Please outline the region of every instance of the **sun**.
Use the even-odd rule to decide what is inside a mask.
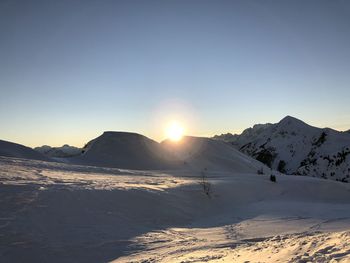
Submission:
[[[168,127],[167,126],[166,132],[167,138],[171,140],[172,141],[177,142],[181,140],[183,136],[184,132],[184,128],[177,122],[173,121],[173,123],[172,121]]]

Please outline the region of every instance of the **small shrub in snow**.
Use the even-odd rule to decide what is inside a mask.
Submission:
[[[264,174],[262,166],[261,168],[257,170],[257,174],[262,175]]]
[[[211,187],[212,189],[210,182],[209,182],[207,177],[203,171],[201,174],[201,179],[200,184],[202,187],[205,194],[206,194],[210,199],[212,190]]]
[[[270,176],[270,181],[275,182],[276,182],[276,176],[272,174]]]

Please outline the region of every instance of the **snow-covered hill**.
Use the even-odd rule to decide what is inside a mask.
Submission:
[[[34,148],[34,150],[35,150],[49,157],[56,157],[60,158],[65,157],[70,157],[79,155],[82,153],[82,149],[72,146],[66,144],[60,147],[53,147],[46,145],[42,145],[44,146]]]
[[[260,169],[264,167],[262,163],[255,160],[237,150],[223,142],[208,138],[202,137],[184,136],[180,142],[175,142],[168,140],[163,141],[162,144],[169,152],[183,161],[185,167],[191,168],[196,170],[224,171],[246,173],[255,173]]]
[[[28,159],[41,160],[48,160],[48,158],[43,155],[42,154],[37,152],[31,148],[18,144],[2,140],[0,140],[0,156],[4,156],[11,157]]]
[[[306,175],[325,178],[347,182],[350,182],[350,134],[346,132],[341,132],[328,128],[324,129],[313,127],[293,117],[287,116],[278,123],[274,124],[259,124],[247,129],[241,135],[231,135],[227,134],[214,137],[218,140],[223,140],[230,143],[238,149],[271,167],[284,173],[291,174]]]
[[[102,134],[102,135],[88,142],[82,150],[83,154],[77,157],[69,158],[69,162],[73,163],[91,165],[105,167],[110,167],[130,169],[145,169],[149,170],[170,169],[180,166],[180,162],[176,157],[172,156],[157,142],[137,133],[121,132],[115,132],[109,131]]]

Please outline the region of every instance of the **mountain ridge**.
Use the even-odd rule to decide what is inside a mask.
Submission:
[[[82,149],[81,149],[77,147],[71,146],[67,144],[62,145],[64,146],[58,147],[53,147],[46,145],[41,146],[39,147],[35,147],[34,150],[48,157],[53,158],[58,158],[71,157],[76,156],[81,154]]]
[[[324,178],[328,178],[340,181],[349,182],[350,174],[350,134],[344,132],[340,132],[329,128],[318,128],[310,125],[296,118],[287,116],[275,124],[268,124],[256,125],[243,131],[240,135],[232,135],[227,134],[214,136],[215,139],[227,142],[242,152],[251,156],[272,168],[288,174],[305,175]]]

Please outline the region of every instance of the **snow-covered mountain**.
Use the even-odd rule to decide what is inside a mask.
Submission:
[[[240,135],[238,134],[234,134],[228,133],[214,136],[213,139],[221,140],[227,142],[233,143],[237,141],[237,140],[242,141],[243,139],[247,141],[253,140],[254,139],[266,129],[273,125],[274,124],[268,123],[266,124],[255,124],[253,127],[245,129]]]
[[[46,145],[42,145],[44,146],[34,148],[34,150],[35,150],[49,157],[60,157],[58,158],[65,157],[70,157],[79,155],[82,153],[82,149],[72,146],[66,144],[61,147],[53,147]]]
[[[227,134],[215,136],[215,139],[228,142],[244,153],[249,155],[271,167],[280,171],[288,174],[307,175],[317,177],[327,178],[346,182],[350,182],[350,134],[347,132],[341,132],[328,128],[317,128],[309,125],[293,117],[287,116],[278,123],[274,124],[259,124],[247,129],[241,135],[229,135]]]
[[[0,156],[12,157],[19,158],[29,159],[40,160],[49,160],[45,156],[40,153],[37,152],[31,148],[18,144],[2,140],[0,140]]]
[[[214,134],[213,139],[226,142],[231,142],[229,143],[236,141],[238,139],[239,135],[237,134],[227,133],[223,133],[225,134],[215,135]]]

